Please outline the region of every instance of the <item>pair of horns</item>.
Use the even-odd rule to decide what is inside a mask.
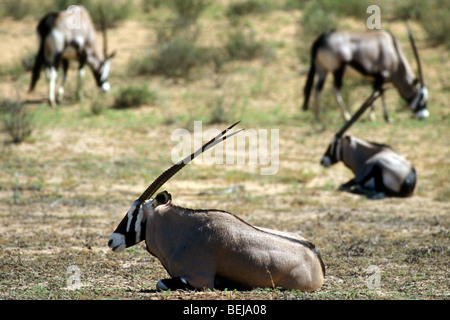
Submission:
[[[196,151],[182,160],[175,164],[164,172],[155,180],[150,185],[142,194],[137,200],[143,202],[148,199],[166,182],[186,165],[196,157],[200,154],[209,149],[228,138],[233,136],[244,130],[242,129],[234,132],[226,136],[227,131],[231,129],[241,121],[238,121],[223,131],[201,147]]]
[[[103,7],[100,3],[98,7],[101,29],[103,36],[103,54],[105,59],[109,58],[108,57],[108,51],[107,46],[108,48],[107,37],[107,30],[106,19],[104,14]],[[114,52],[109,56],[111,57],[116,54]]]
[[[419,75],[419,79],[418,80],[422,87],[425,86],[425,82],[424,78],[423,71],[419,55],[415,41],[411,30],[408,22],[406,20],[405,24],[408,34],[416,61],[417,63]]]
[[[350,120],[346,122],[342,128],[336,133],[335,137],[338,138],[342,137],[345,132],[353,125],[369,106],[372,105],[377,98],[382,95],[384,89],[380,89],[382,90],[374,90],[370,96],[369,96],[358,110],[358,111],[354,113]]]

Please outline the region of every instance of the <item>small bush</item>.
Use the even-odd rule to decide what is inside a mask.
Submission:
[[[236,30],[229,33],[228,41],[225,46],[226,50],[228,54],[231,59],[244,60],[250,60],[255,58],[261,55],[264,50],[264,46],[263,42],[256,40],[255,32],[251,30],[250,31]]]
[[[32,10],[30,2],[26,0],[2,0],[2,2],[0,8],[0,17],[7,16],[9,16],[16,20],[19,20],[23,18],[31,12],[32,12]]]
[[[93,115],[98,115],[102,114],[105,108],[104,102],[102,99],[98,98],[93,100],[90,106],[90,110]]]
[[[435,44],[444,44],[448,48],[450,48],[450,18],[450,3],[445,0],[437,0],[432,2],[427,2],[429,7],[426,11],[421,13],[421,23],[428,36],[428,39]]]
[[[32,118],[26,110],[25,103],[18,100],[3,100],[0,104],[0,110],[2,111],[3,123],[3,129],[9,134],[12,139],[12,143],[20,143],[29,137],[30,137],[33,129]]]
[[[429,5],[430,1],[414,0],[398,0],[393,3],[393,8],[392,10],[396,19],[400,19],[404,20],[411,19],[415,19],[420,20],[425,12],[429,9]]]
[[[192,68],[202,63],[203,57],[202,50],[198,48],[195,42],[187,38],[177,36],[160,42],[155,53],[142,58],[134,59],[130,61],[130,69],[132,73],[137,75],[156,74],[162,75],[168,78],[181,78],[185,79],[189,78]]]
[[[179,28],[183,28],[195,24],[202,13],[210,4],[208,0],[166,0],[166,5],[171,9],[175,16],[175,20],[172,23]]]
[[[147,86],[135,86],[133,85],[128,87],[120,89],[118,93],[115,97],[115,102],[113,107],[117,109],[123,109],[137,107],[155,102],[156,98],[156,94],[153,91],[149,90]]]
[[[300,23],[303,31],[303,35],[310,37],[315,38],[325,31],[332,29],[337,27],[338,21],[335,13],[326,10],[324,6],[319,2],[308,2],[303,11]]]
[[[231,4],[227,7],[226,14],[227,17],[232,18],[236,16],[243,16],[248,14],[261,13],[269,12],[274,6],[272,1],[266,0],[246,0],[244,1],[236,2]]]

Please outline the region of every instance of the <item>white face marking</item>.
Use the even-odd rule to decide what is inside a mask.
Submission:
[[[109,92],[110,88],[110,86],[109,82],[104,82],[101,87],[101,91],[104,92]]]
[[[141,224],[144,216],[142,208],[140,208],[136,221],[135,226],[136,238],[136,243],[138,243],[140,241],[141,237]]]
[[[335,148],[336,152],[336,153],[335,157],[337,161],[340,161],[341,160],[340,157],[341,140],[342,139],[336,139],[338,140],[334,143],[337,143]]]
[[[421,90],[423,97],[424,101],[427,101],[428,97],[428,91],[426,87],[423,87],[419,90]]]
[[[109,74],[110,68],[110,62],[111,61],[107,60],[103,64],[101,72],[102,71],[100,79],[103,82],[107,80]]]
[[[110,236],[109,243],[109,247],[115,252],[120,252],[124,250],[126,246],[125,241],[125,236],[122,234],[118,233],[114,233]]]
[[[128,210],[127,215],[128,218],[126,232],[128,233],[130,230],[131,223],[133,218],[133,214],[136,210],[137,206],[141,205],[139,201],[134,201],[130,209]],[[138,215],[141,214],[141,210],[140,209]]]
[[[416,113],[415,116],[418,119],[424,119],[429,117],[429,113],[427,109],[422,109]]]

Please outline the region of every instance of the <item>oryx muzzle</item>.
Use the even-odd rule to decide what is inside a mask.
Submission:
[[[157,289],[175,289],[230,288],[279,287],[309,291],[317,290],[323,284],[325,268],[317,248],[309,241],[295,234],[259,228],[250,225],[231,213],[214,209],[193,210],[172,204],[172,197],[166,190],[152,197],[158,189],[182,168],[199,154],[241,131],[241,130],[225,135],[236,123],[207,143],[195,152],[167,170],[154,181],[133,204],[110,238],[108,244],[111,249],[117,252],[144,240],[149,253],[158,258],[171,277],[170,279],[160,280],[157,285]]]

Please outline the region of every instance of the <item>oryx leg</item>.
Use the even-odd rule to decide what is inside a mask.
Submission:
[[[83,89],[83,85],[84,81],[85,71],[84,67],[87,60],[87,58],[86,54],[80,54],[79,57],[79,66],[78,73],[77,92],[77,97],[79,101],[82,101],[84,98]]]
[[[383,109],[383,113],[385,121],[389,123],[393,121],[392,120],[389,115],[387,109],[384,93],[384,91],[382,91],[381,96],[382,105]]]
[[[85,72],[84,68],[80,68],[78,71],[78,75],[77,90],[77,97],[79,101],[82,101],[84,98],[83,89],[83,84],[84,80]]]
[[[386,197],[386,193],[387,189],[384,184],[382,175],[383,175],[382,169],[379,165],[375,164],[372,168],[369,173],[365,175],[362,179],[355,179],[355,184],[347,191],[357,194],[363,194],[368,198],[374,200],[380,199]]]
[[[339,187],[339,191],[350,191],[357,183],[355,179],[353,177],[352,179],[345,183],[340,185]]]
[[[58,90],[57,102],[60,103],[63,101],[64,95],[64,86],[66,81],[69,64],[69,60],[67,59],[62,59],[62,62],[63,74],[60,86]]]
[[[56,70],[55,67],[51,66],[51,67],[46,69],[46,76],[49,82],[49,86],[48,99],[51,106],[54,107],[56,106],[55,91],[57,77],[58,75]]]
[[[318,75],[318,79],[315,85],[315,94],[314,109],[315,117],[316,121],[320,122],[320,116],[319,118],[320,110],[320,95],[323,88],[327,73],[325,71],[318,69],[317,73]]]
[[[196,289],[214,289],[214,281],[215,275],[214,268],[210,259],[201,263],[196,258],[192,257],[192,252],[185,247],[189,247],[193,248],[202,246],[199,243],[194,241],[194,242],[181,247],[173,252],[169,261],[167,270],[170,270],[170,275],[174,278],[181,277],[191,286]]]
[[[383,110],[384,118],[386,122],[390,122],[390,118],[387,112],[386,104],[385,101],[384,92],[382,89],[384,82],[384,77],[380,74],[376,74],[373,86],[374,93],[376,91],[381,91],[382,105]],[[370,107],[369,116],[370,121],[374,121],[376,117],[374,111],[375,107],[373,102]]]
[[[350,113],[346,110],[343,100],[341,96],[340,90],[342,86],[343,75],[345,70],[345,64],[343,64],[340,68],[333,72],[334,80],[334,85],[332,91],[336,101],[340,109],[342,115],[345,121],[350,121],[351,117]]]
[[[48,64],[46,70],[46,75],[49,82],[49,102],[52,107],[56,107],[56,97],[55,93],[56,85],[58,74],[57,70],[59,69],[59,65],[61,60],[61,54],[58,54],[54,57],[53,64]]]

